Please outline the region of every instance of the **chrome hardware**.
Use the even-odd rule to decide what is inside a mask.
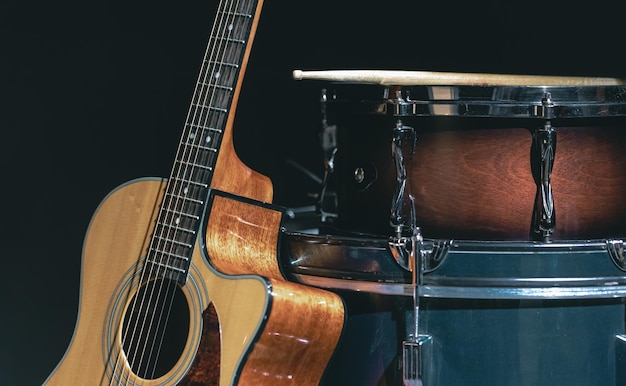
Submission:
[[[451,245],[455,242],[452,240],[429,240],[421,243],[421,252],[423,260],[423,272],[429,272],[435,270],[442,263],[449,251]],[[388,241],[389,252],[399,266],[410,273],[411,270],[409,263],[412,250],[411,237],[391,237]],[[418,232],[421,232],[418,227]]]
[[[556,106],[552,98],[551,92],[546,92],[541,100],[541,105],[536,106],[532,109],[532,113],[530,115],[538,118],[551,119],[557,118],[558,116],[556,109]]]
[[[403,384],[406,386],[421,386],[430,384],[427,379],[428,375],[427,369],[430,367],[430,362],[432,359],[432,337],[427,335],[419,335],[417,339],[411,339],[403,342],[402,355],[402,370]]]
[[[626,253],[624,244],[624,240],[607,240],[606,242],[609,255],[617,267],[622,270],[626,272]]]
[[[413,235],[406,237],[402,235],[404,224],[401,224],[397,227],[395,236],[391,237],[389,241],[390,252],[399,265],[408,271],[412,271],[410,258],[414,251],[414,246],[412,242],[412,237],[416,234],[420,235],[421,244],[423,247],[423,241],[420,230],[416,225],[416,218],[414,202],[414,197],[409,194],[410,206],[411,210],[409,224],[408,228],[412,230]]]
[[[324,167],[324,174],[316,206],[316,211],[322,215],[322,221],[325,221],[327,217],[334,217],[334,215],[327,211],[324,204],[327,192],[330,177],[334,171],[335,157],[338,149],[337,142],[337,129],[336,125],[329,125],[328,122],[326,104],[328,100],[327,90],[322,88],[320,101],[321,105],[322,120],[321,129],[319,133],[319,139],[321,144]]]
[[[396,91],[396,98],[389,100],[390,108],[386,111],[396,116],[408,116],[413,115],[414,108],[414,104],[410,97],[410,90],[407,89],[403,91],[401,90]]]
[[[555,230],[556,224],[556,218],[551,183],[551,176],[555,158],[556,146],[556,130],[548,120],[544,125],[533,133],[533,148],[531,152],[532,156],[531,164],[533,164],[533,173],[537,187],[537,191],[532,223],[532,240],[539,241],[549,242]]]
[[[405,153],[408,153],[409,157],[413,157],[415,152],[417,137],[416,139],[415,131],[412,127],[403,125],[402,121],[398,120],[393,131],[391,150],[396,169],[396,190],[393,197],[391,208],[390,225],[393,227],[395,236],[401,238],[403,234],[411,234],[416,225],[415,219],[413,196],[407,195],[407,172],[405,162]],[[403,209],[409,202],[411,210],[409,222],[408,224],[405,218],[405,214]]]
[[[420,386],[424,385],[425,369],[424,362],[431,360],[432,356],[425,352],[426,347],[431,347],[431,344],[425,345],[432,341],[432,337],[427,335],[420,335],[419,330],[420,288],[423,283],[423,275],[425,267],[425,257],[423,245],[423,239],[419,228],[415,227],[409,241],[410,241],[409,269],[412,274],[412,282],[413,314],[412,319],[408,325],[410,329],[407,335],[407,339],[403,343],[403,356],[402,360],[403,372],[403,385]]]
[[[542,113],[542,117],[546,119],[551,119],[555,118],[555,111],[554,104],[552,100],[551,93],[547,92],[542,100],[542,105],[543,109]]]
[[[365,177],[365,172],[363,168],[359,167],[355,169],[354,174],[354,178],[357,183],[361,183],[364,181]]]

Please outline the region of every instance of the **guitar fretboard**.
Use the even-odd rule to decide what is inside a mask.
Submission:
[[[145,267],[151,277],[165,277],[183,283],[186,279],[194,246],[198,232],[220,146],[240,72],[258,4],[256,0],[222,1],[218,10],[191,103],[173,167],[166,187],[166,191],[146,261]]]

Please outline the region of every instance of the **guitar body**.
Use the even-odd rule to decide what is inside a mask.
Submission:
[[[173,341],[166,349],[176,354],[156,376],[145,378],[138,376],[129,363],[131,359],[121,350],[124,321],[128,317],[131,301],[146,284],[141,282],[140,262],[145,255],[166,184],[159,180],[138,180],[122,186],[107,197],[94,215],[84,245],[79,317],[71,344],[63,359],[46,383],[50,385],[166,385],[291,384],[295,385],[318,384],[335,346],[343,324],[343,305],[337,297],[324,291],[257,275],[226,275],[216,270],[209,262],[207,250],[217,253],[222,249],[216,242],[240,251],[225,257],[215,257],[224,266],[249,251],[253,261],[268,263],[274,260],[281,212],[218,195],[213,201],[211,216],[207,221],[206,236],[196,246],[187,283],[178,287],[172,318],[176,330],[167,331]],[[227,229],[223,229],[225,219],[239,218]],[[250,263],[245,269],[254,269]]]

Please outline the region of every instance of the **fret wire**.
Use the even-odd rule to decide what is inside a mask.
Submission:
[[[206,184],[208,189],[208,182],[211,176],[212,170],[203,169],[199,168],[189,168],[184,165],[177,163],[175,166],[176,173],[179,177],[173,178],[171,183],[172,187],[167,190],[169,191],[177,189],[184,193],[184,187],[191,188],[200,184]],[[186,181],[194,181],[191,184],[185,185],[179,181],[175,182],[177,178]]]
[[[203,182],[199,182],[191,180],[178,178],[176,178],[173,180],[183,184],[187,183],[201,188],[208,188],[208,184],[207,184]]]
[[[190,241],[194,239],[193,235],[181,232],[177,234],[175,238],[166,238],[162,236],[157,236],[155,240],[159,241],[155,245],[163,246],[164,245],[169,245],[170,250],[175,250],[182,254],[187,255],[191,254],[193,251],[193,245]]]
[[[151,248],[151,251],[155,253],[167,256],[171,258],[178,259],[184,261],[189,261],[189,257],[184,256],[175,254],[175,253],[168,252],[155,248]]]
[[[222,61],[206,61],[204,62],[211,65],[217,65],[229,67],[237,69],[241,68],[240,67],[240,65],[235,63],[231,63]]]
[[[205,146],[197,144],[190,143],[186,143],[183,145],[195,148],[199,150],[208,151],[206,152],[212,153],[216,153],[218,149],[214,148]],[[202,165],[197,165],[200,167],[202,167]]]
[[[236,43],[241,45],[245,45],[246,43],[246,41],[241,39],[237,39],[225,37],[217,36],[212,36],[211,39],[213,39],[227,42],[228,43]]]
[[[221,85],[213,83],[208,83],[200,82],[199,84],[202,86],[209,88],[217,88],[221,90],[230,92],[234,90],[233,87]]]
[[[199,204],[204,204],[204,201],[191,198],[174,194],[175,193],[166,193],[167,196],[172,197],[177,199],[191,202]]]
[[[190,128],[205,130],[214,131],[212,132],[222,133],[223,131],[224,130],[212,127],[208,127],[190,123],[185,124]]]
[[[159,236],[156,237],[156,238],[161,241],[168,242],[178,245],[178,246],[190,249],[194,247],[193,246],[192,244],[182,242],[177,240],[167,239],[163,237]]]
[[[174,228],[177,230],[183,231],[183,232],[191,234],[196,235],[197,232],[194,230],[183,228],[176,225],[167,224],[159,221],[158,220],[157,225],[158,225],[169,228]]]
[[[223,11],[219,10],[218,13],[230,15],[238,17],[251,18],[252,18],[253,15],[245,13],[231,12]]]
[[[159,223],[173,227],[178,227],[182,229],[191,230],[191,229],[196,229],[199,221],[191,217],[185,216],[179,216],[176,211],[172,212],[168,212],[166,211],[163,217],[159,219]]]
[[[187,272],[186,269],[182,269],[177,267],[175,267],[155,261],[148,261],[146,262],[166,269],[173,270],[179,273],[185,273]]]
[[[179,228],[186,231],[184,233],[176,234],[178,233],[169,234],[168,236],[160,235],[169,239],[181,240],[179,241],[192,244],[192,240],[187,237],[190,235],[195,235],[199,224],[199,220],[191,217],[182,217],[174,215],[174,216],[170,213],[164,213],[164,216],[158,219],[157,224],[161,224],[168,227],[162,231],[175,230]],[[176,221],[177,218],[180,218],[180,220]],[[192,231],[191,233],[185,230]]]
[[[229,84],[228,78],[234,78],[236,75],[232,69],[224,70],[220,73],[221,79],[213,79],[215,82],[204,83],[199,81],[198,85],[200,90],[193,96],[192,103],[197,105],[212,106],[219,106],[224,108],[228,108],[228,103],[231,98],[233,89]],[[206,99],[209,98],[210,93],[211,103],[206,103]]]
[[[178,163],[183,164],[181,165],[192,166],[197,167],[204,170],[213,171],[213,167],[209,166],[202,165],[198,164],[195,164],[191,162],[182,161],[178,161]]]
[[[196,108],[201,109],[203,110],[208,109],[212,111],[223,113],[227,113],[228,111],[227,109],[223,108],[216,107],[212,106],[207,106],[196,103],[192,103],[192,106]]]

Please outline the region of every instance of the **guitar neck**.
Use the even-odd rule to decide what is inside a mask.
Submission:
[[[262,3],[262,0],[225,0],[220,3],[191,102],[171,173],[147,260],[156,276],[169,278],[183,283],[186,279],[195,241],[199,230],[210,187],[220,189],[220,184],[215,184],[214,177],[218,168],[224,169],[221,176],[229,175],[231,183],[239,177],[251,174],[235,154],[231,134],[234,112]],[[226,191],[239,195],[246,195],[246,191],[235,186]],[[230,159],[218,166],[219,157]],[[271,184],[261,189],[271,194]]]
[[[204,57],[189,109],[170,178],[172,189],[179,192],[179,185],[194,187],[195,198],[206,197],[206,191],[195,192],[210,185],[220,151],[221,143],[227,128],[229,117],[233,115],[245,66],[247,62],[249,50],[261,5],[258,0],[226,0],[220,4]]]

